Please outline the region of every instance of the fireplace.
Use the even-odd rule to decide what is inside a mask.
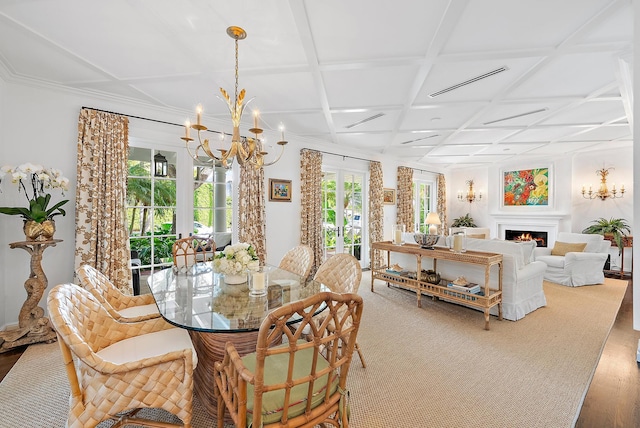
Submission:
[[[522,230],[517,230],[505,229],[505,240],[520,241],[529,241],[533,240],[537,242],[537,247],[547,247],[548,232],[544,231]]]

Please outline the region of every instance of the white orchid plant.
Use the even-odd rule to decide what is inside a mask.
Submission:
[[[246,243],[239,243],[226,246],[223,251],[219,252],[215,257],[213,261],[213,267],[216,272],[223,273],[227,275],[237,275],[245,273],[247,270],[256,271],[259,269],[259,259],[253,246]]]
[[[40,165],[26,163],[16,167],[8,165],[3,166],[0,170],[0,185],[5,177],[9,177],[12,183],[18,185],[18,191],[24,193],[28,203],[28,207],[0,207],[0,213],[10,215],[20,215],[26,220],[31,220],[41,223],[58,215],[64,216],[66,213],[61,207],[69,201],[67,200],[61,201],[49,208],[51,197],[48,189],[61,189],[63,197],[65,192],[69,187],[69,179],[63,176],[61,171],[56,169],[46,168]]]

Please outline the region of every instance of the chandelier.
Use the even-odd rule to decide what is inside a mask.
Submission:
[[[185,124],[185,134],[181,139],[185,141],[187,151],[193,159],[200,160],[200,150],[213,161],[219,161],[225,169],[231,167],[234,158],[240,165],[251,164],[257,169],[274,164],[280,159],[284,151],[284,146],[288,143],[284,139],[284,126],[280,124],[281,141],[276,142],[281,148],[279,155],[272,162],[265,162],[265,156],[269,153],[264,150],[263,141],[260,137],[263,131],[259,126],[259,113],[254,110],[253,127],[248,130],[255,137],[241,137],[239,129],[242,116],[244,109],[253,98],[245,101],[245,88],[238,93],[238,41],[246,38],[247,34],[241,27],[231,26],[226,31],[229,36],[235,40],[235,91],[233,100],[222,87],[220,91],[230,111],[233,127],[230,148],[218,149],[220,153],[217,157],[211,148],[209,139],[202,139],[201,133],[207,130],[206,126],[202,125],[202,107],[198,106],[196,113],[196,124],[191,124],[189,120]],[[193,139],[190,134],[190,129],[196,130],[198,142],[195,152],[191,151],[189,144]],[[224,133],[221,133],[221,140],[224,140]]]
[[[607,186],[607,182],[606,178],[610,170],[615,168],[603,168],[596,171],[596,174],[600,174],[601,182],[599,189],[596,191],[592,191],[592,187],[590,184],[588,192],[583,184],[582,191],[582,196],[587,199],[593,199],[598,198],[603,201],[609,198],[615,199],[616,198],[623,198],[625,190],[623,183],[620,189],[620,196],[617,192],[615,182],[612,186],[612,190],[610,192]]]
[[[457,196],[459,201],[473,203],[476,199],[476,194],[473,187],[474,185],[474,181],[469,179],[466,183],[468,187],[466,195],[464,195],[462,191],[459,191]],[[478,192],[477,199],[481,200],[482,196],[482,192]]]

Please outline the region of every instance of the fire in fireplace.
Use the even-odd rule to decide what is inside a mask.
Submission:
[[[511,230],[505,230],[505,240],[520,241],[518,242],[535,240],[538,247],[547,247],[547,241],[548,233],[541,231],[533,231]]]

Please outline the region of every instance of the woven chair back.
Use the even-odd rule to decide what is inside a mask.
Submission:
[[[324,284],[332,291],[338,293],[357,293],[360,283],[362,275],[362,270],[359,262],[356,258],[349,254],[336,254],[327,259],[318,269],[314,277],[315,280]]]
[[[212,236],[202,236],[194,235],[189,237],[178,239],[174,242],[172,249],[173,261],[174,266],[182,270],[186,270],[198,262],[203,262],[212,260],[215,256],[216,245]]]
[[[276,422],[269,421],[269,427],[311,427],[330,420],[332,426],[348,427],[347,378],[362,314],[362,298],[355,294],[341,294],[329,292],[321,292],[305,299],[293,302],[276,309],[262,322],[258,335],[253,374],[243,371],[242,375],[233,373],[240,359],[233,345],[228,345],[224,361],[216,365],[216,385],[237,427],[246,427],[246,382],[253,385],[253,409],[263,409],[263,394],[285,397],[283,407],[277,410],[281,414]],[[297,400],[306,403],[303,412],[291,399],[293,387],[303,385],[304,397]],[[271,358],[278,358],[281,372],[276,375],[265,370],[265,363]],[[259,412],[253,412],[252,426],[263,426],[263,415]],[[302,372],[294,369],[298,361],[308,361],[308,371]],[[326,315],[322,324],[317,324],[313,316],[320,312]],[[273,347],[268,346],[281,337],[286,344]],[[265,377],[272,379],[277,378],[277,382],[266,382]],[[311,338],[302,331],[311,329]],[[292,326],[291,318],[301,319]],[[318,394],[322,395],[322,401],[318,400]],[[274,416],[268,412],[265,416]],[[320,384],[324,386],[318,390]]]
[[[113,315],[112,311],[116,311],[126,308],[123,297],[125,296],[118,289],[109,279],[106,275],[89,265],[81,265],[76,271],[81,285],[86,289]]]
[[[279,264],[279,268],[297,274],[304,280],[306,280],[310,273],[314,260],[314,256],[312,248],[307,245],[301,244],[291,249],[284,255]]]

